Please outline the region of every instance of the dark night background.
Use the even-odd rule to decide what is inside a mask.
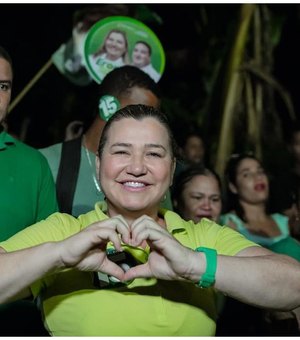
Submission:
[[[58,48],[71,37],[72,23],[72,17],[75,11],[89,5],[87,4],[0,4],[1,35],[0,44],[7,48],[13,59],[15,75],[12,100],[47,61]],[[199,32],[206,31],[196,23],[203,13],[202,9],[203,4],[177,4],[147,4],[148,8],[158,14],[162,20],[162,24],[155,22],[145,22],[159,37],[166,51],[166,69],[160,83],[163,92],[170,101],[180,98],[183,106],[191,99],[203,95],[201,88],[201,74],[197,70],[205,70],[205,38]],[[54,65],[50,68],[16,107],[12,112],[9,118],[9,125],[12,132],[19,133],[21,122],[26,118],[30,118],[28,131],[25,142],[35,147],[44,147],[55,142],[59,142],[63,137],[63,130],[67,123],[74,119],[85,119],[91,113],[92,97],[95,89],[94,85],[84,88],[73,85],[59,73]],[[289,92],[295,107],[296,114],[299,115],[299,95],[298,91],[299,65],[299,20],[300,4],[272,4],[272,10],[279,13],[284,13],[285,19],[280,43],[275,50],[274,61],[274,75]],[[214,28],[217,34],[225,33],[231,27],[238,10],[239,5],[231,4],[205,4],[207,13],[211,13],[214,21]],[[129,4],[129,10],[134,10],[135,4]]]

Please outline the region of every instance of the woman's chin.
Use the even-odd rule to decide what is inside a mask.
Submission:
[[[122,203],[121,208],[122,206],[122,210],[125,210],[133,212],[134,211],[139,212],[139,211],[143,212],[143,211],[147,210],[147,209],[149,205],[140,201],[130,201],[126,200],[128,201]]]

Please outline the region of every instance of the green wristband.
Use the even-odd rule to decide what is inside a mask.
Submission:
[[[197,285],[202,288],[207,288],[213,285],[215,281],[215,277],[217,265],[217,253],[215,249],[207,248],[203,247],[199,247],[195,249],[195,251],[200,252],[204,252],[204,253],[206,257],[206,270],[204,274],[202,275],[200,280],[198,284]]]

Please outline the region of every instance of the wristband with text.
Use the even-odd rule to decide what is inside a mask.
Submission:
[[[195,251],[204,253],[206,257],[206,270],[201,277],[200,282],[196,285],[202,288],[207,288],[213,285],[215,281],[215,277],[217,265],[217,253],[215,249],[207,248],[203,247],[199,247],[195,249]]]

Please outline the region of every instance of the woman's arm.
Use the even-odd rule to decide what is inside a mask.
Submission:
[[[217,255],[215,288],[223,293],[247,303],[262,307],[284,310],[290,310],[300,306],[300,262],[284,255],[279,255],[261,247],[256,246],[245,249],[235,256]],[[125,279],[129,280],[138,277],[154,277],[166,280],[187,280],[198,283],[206,269],[206,257],[204,253],[194,251],[180,244],[167,230],[162,228],[154,221],[148,217],[142,217],[131,226],[132,232],[132,245],[138,245],[145,239],[152,249],[147,263],[131,268],[125,275]]]
[[[101,222],[97,222],[80,232],[60,242],[50,242],[25,249],[12,252],[6,252],[0,248],[0,303],[16,300],[30,295],[29,286],[37,280],[65,268],[75,268],[85,271],[100,271],[116,277],[123,281],[124,272],[119,266],[109,260],[106,255],[106,245],[110,240],[117,250],[121,252],[121,242],[118,234],[121,234],[124,242],[129,242],[129,233],[127,223],[119,216]]]
[[[300,263],[292,258],[284,255],[276,254],[262,247],[252,247],[244,250],[235,256],[218,256],[218,265],[216,275],[216,282],[215,287],[222,292],[242,301],[251,304],[262,307],[286,310],[290,310],[300,306]]]
[[[29,287],[33,282],[51,272],[55,268],[59,268],[60,264],[59,257],[55,247],[53,243],[46,243],[38,246],[10,253],[5,252],[3,248],[0,248],[0,303],[7,302],[27,297],[31,295]]]

